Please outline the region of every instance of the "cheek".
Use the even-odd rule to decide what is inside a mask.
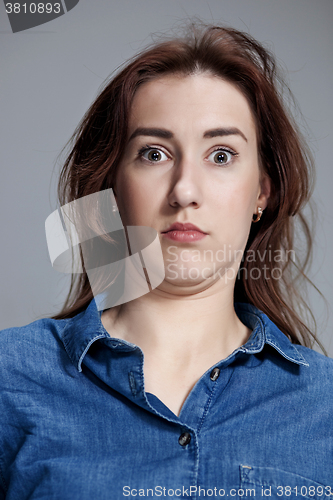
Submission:
[[[258,194],[259,184],[259,176],[254,176],[251,178],[248,176],[234,182],[229,183],[228,186],[222,186],[218,193],[215,192],[212,198],[214,198],[219,211],[226,214],[231,222],[237,218],[237,220],[243,219],[246,220],[252,216]]]
[[[131,218],[131,214],[135,213],[136,195],[137,192],[126,179],[126,177],[122,175],[117,177],[117,181],[115,185],[116,199],[121,218],[124,225],[132,225]]]
[[[123,224],[126,225],[145,225],[145,221],[149,220],[149,214],[151,213],[154,196],[147,192],[147,186],[143,186],[134,179],[130,179],[124,177],[119,179],[118,183],[116,184],[117,198],[117,202]]]
[[[221,187],[218,197],[214,196],[215,203],[216,225],[219,228],[217,236],[220,246],[226,244],[237,250],[243,250],[246,244],[251,226],[259,187],[259,175],[252,171],[252,176],[247,175],[242,178],[229,183]]]
[[[258,186],[253,184],[249,182],[249,183],[239,186],[237,190],[237,199],[234,203],[234,212],[236,216],[245,220],[251,219],[255,209],[255,203],[257,198],[258,192]]]

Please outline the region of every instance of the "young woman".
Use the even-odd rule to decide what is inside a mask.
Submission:
[[[83,273],[75,275],[66,306],[56,318],[38,321],[26,327],[1,332],[0,497],[10,500],[39,499],[97,500],[142,497],[212,498],[254,496],[277,498],[331,498],[333,494],[333,361],[311,349],[311,333],[298,314],[297,303],[302,305],[294,283],[294,269],[304,272],[293,246],[293,224],[297,217],[309,238],[308,226],[300,211],[309,197],[311,158],[282,102],[273,57],[251,36],[227,27],[192,28],[185,37],[156,44],[138,55],[110,81],[90,108],[76,132],[74,143],[61,175],[59,187],[61,205],[112,189],[124,228],[149,227],[157,233],[165,271],[162,282],[145,293],[105,309],[99,307],[81,247]],[[95,216],[87,210],[84,214],[88,226]]]

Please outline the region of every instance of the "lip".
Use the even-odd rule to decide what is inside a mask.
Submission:
[[[204,232],[199,228],[191,223],[184,223],[176,222],[171,225],[167,230],[162,232],[165,237],[174,241],[183,242],[191,242],[201,240],[208,234]]]
[[[207,234],[199,228],[193,224],[191,223],[185,223],[175,222],[177,223],[173,223],[169,228],[164,231],[162,231],[162,233],[166,233],[172,231],[183,231],[181,232],[194,231],[199,232],[203,234]]]

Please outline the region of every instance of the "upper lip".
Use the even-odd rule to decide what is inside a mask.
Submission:
[[[164,231],[161,232],[164,233],[171,231],[196,231],[200,232],[204,234],[208,234],[193,224],[191,223],[183,223],[177,222],[175,223],[174,223]]]

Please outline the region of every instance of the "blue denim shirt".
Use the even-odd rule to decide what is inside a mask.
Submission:
[[[39,320],[25,327],[3,330],[0,335],[0,497],[9,500],[113,500],[142,497],[187,499],[235,497],[332,499],[333,483],[333,360],[302,346],[295,346],[262,312],[250,305],[236,304],[236,311],[242,322],[253,330],[248,341],[202,375],[188,396],[178,418],[155,396],[144,391],[143,353],[136,345],[110,336],[103,327],[94,299],[84,312],[71,319],[63,320]]]

